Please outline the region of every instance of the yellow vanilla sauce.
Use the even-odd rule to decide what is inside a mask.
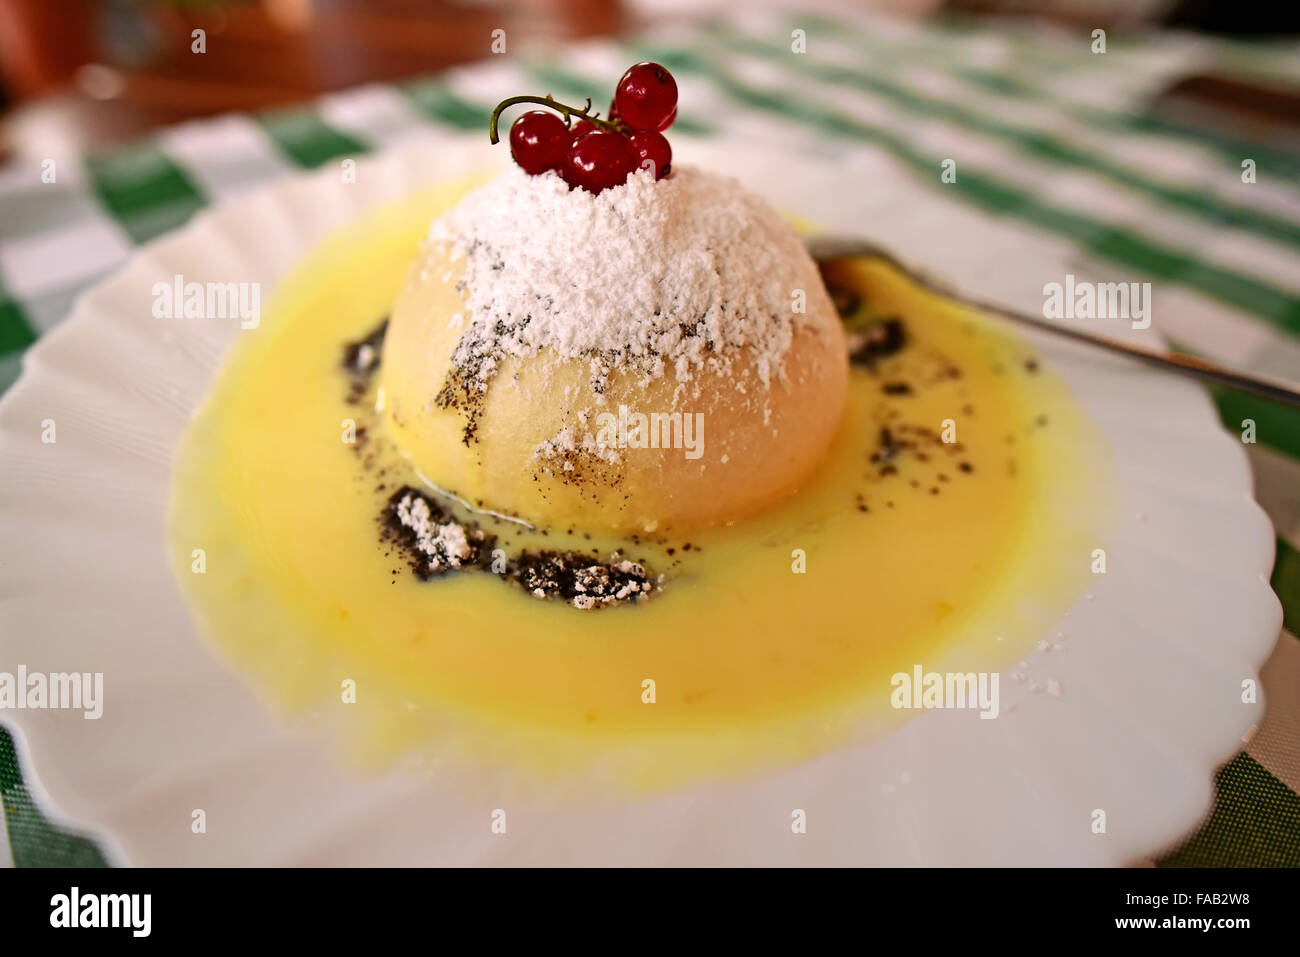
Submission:
[[[526,547],[625,553],[665,577],[662,591],[635,604],[588,611],[533,597],[489,572],[457,572],[422,582],[379,534],[379,517],[393,491],[422,481],[385,435],[371,392],[351,399],[341,360],[344,344],[364,338],[388,313],[430,222],[460,199],[468,184],[449,184],[379,211],[327,242],[282,283],[257,330],[245,331],[177,453],[169,540],[179,578],[215,647],[284,714],[342,733],[343,752],[370,769],[428,761],[468,769],[515,769],[523,780],[561,784],[600,779],[618,788],[655,789],[698,778],[786,763],[880,733],[921,712],[890,708],[891,677],[920,665],[927,671],[1000,671],[1020,659],[1086,587],[1092,548],[1103,547],[1110,465],[1101,436],[1074,405],[1066,389],[1020,340],[970,309],[922,289],[878,259],[836,267],[836,281],[853,284],[864,303],[847,328],[889,315],[902,318],[910,343],[872,370],[854,365],[844,421],[821,468],[786,501],[740,522],[667,541],[586,537],[581,529],[534,530],[459,510],[494,533],[510,555]],[[894,475],[873,460],[884,426],[895,436],[915,427],[940,435],[946,419],[954,422],[957,442],[894,458]],[[345,442],[351,420],[361,432],[356,443]],[[886,392],[891,383],[908,383],[908,395]]]

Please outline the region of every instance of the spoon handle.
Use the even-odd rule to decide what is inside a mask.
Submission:
[[[1126,356],[1151,366],[1177,372],[1300,409],[1300,390],[1295,385],[1245,373],[1205,360],[1179,353],[1150,350],[1117,340],[1084,332],[997,305],[965,297],[900,262],[891,253],[867,241],[834,237],[815,236],[806,239],[806,247],[817,262],[865,257],[881,259],[905,274],[918,284],[934,292],[953,298],[980,311],[994,315],[1014,323]]]

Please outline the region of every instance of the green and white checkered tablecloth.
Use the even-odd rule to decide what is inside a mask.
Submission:
[[[39,159],[0,170],[0,390],[16,380],[24,348],[63,319],[76,295],[125,261],[135,247],[185,222],[196,210],[295,171],[382,149],[408,136],[483,130],[492,104],[519,91],[540,90],[598,101],[627,63],[646,58],[665,63],[679,80],[684,107],[673,136],[723,137],[758,148],[846,156],[858,150],[886,154],[950,198],[1074,247],[1083,260],[1157,281],[1179,308],[1163,310],[1160,327],[1181,349],[1265,373],[1300,381],[1300,152],[1148,114],[1148,99],[1173,77],[1210,66],[1300,86],[1300,45],[1244,45],[1182,35],[1110,37],[1107,54],[1091,54],[1088,31],[1052,31],[1012,23],[984,26],[769,13],[653,33],[636,42],[591,42],[541,56],[509,56],[396,86],[373,85],[325,97],[307,108],[189,123],[102,155],[56,159],[57,182],[43,183]],[[1272,583],[1284,606],[1286,632],[1263,673],[1270,711],[1244,751],[1219,771],[1215,811],[1197,834],[1158,863],[1173,865],[1300,865],[1300,550],[1300,414],[1242,395],[1216,391],[1218,410],[1230,428],[1254,418],[1260,444],[1250,447],[1259,498],[1278,530],[1278,557]],[[93,841],[51,828],[28,797],[8,735],[0,729],[0,784],[12,857],[18,866],[103,863]],[[935,172],[948,156],[962,169],[957,183],[942,185]],[[1242,183],[1241,163],[1256,160],[1257,183]],[[795,29],[806,31],[807,53],[790,50]]]

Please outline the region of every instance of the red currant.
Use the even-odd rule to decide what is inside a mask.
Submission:
[[[675,117],[678,94],[674,78],[663,66],[649,62],[642,62],[634,65],[627,70],[617,84],[614,105],[619,117],[633,129],[660,131],[666,130]]]
[[[571,141],[571,133],[559,116],[550,112],[538,110],[523,113],[512,125],[510,133],[511,151],[516,163],[528,173],[536,175],[560,166]]]
[[[634,132],[629,138],[629,142],[637,158],[637,169],[649,169],[654,173],[656,180],[664,178],[670,172],[671,162],[671,148],[667,140],[661,133],[647,130]]]
[[[569,149],[560,171],[563,177],[571,186],[584,188],[593,193],[598,193],[608,188],[623,184],[627,178],[637,167],[637,155],[627,139],[616,133],[598,129],[584,134],[575,140]]]
[[[569,129],[569,134],[572,141],[583,135],[596,129],[596,127],[588,119],[578,119]]]

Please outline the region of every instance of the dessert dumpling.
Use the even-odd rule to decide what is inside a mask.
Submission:
[[[645,170],[598,194],[572,189],[557,175],[510,170],[470,195],[435,224],[392,314],[383,355],[379,403],[400,447],[430,482],[484,508],[515,515],[533,524],[618,532],[675,531],[730,521],[791,493],[820,460],[838,426],[845,403],[849,365],[841,322],[798,235],[772,208],[731,179],[688,167],[659,182]]]

